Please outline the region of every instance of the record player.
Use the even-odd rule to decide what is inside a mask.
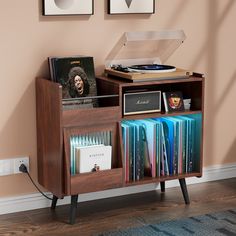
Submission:
[[[186,37],[183,30],[167,30],[163,31],[152,31],[130,32],[125,32],[111,51],[107,57],[105,63],[105,74],[114,76],[116,77],[130,80],[134,82],[167,79],[189,78],[192,72],[169,65],[164,65],[166,61],[173,53],[184,41]]]

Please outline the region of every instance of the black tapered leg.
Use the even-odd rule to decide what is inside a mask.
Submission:
[[[165,182],[163,181],[164,182],[160,182],[161,186],[161,192],[165,192]]]
[[[58,198],[58,196],[57,198],[54,194],[53,197],[51,205],[51,209],[54,210],[56,207],[57,202]]]
[[[74,224],[75,222],[77,209],[78,195],[72,195],[71,198],[70,214],[69,220],[70,224]]]
[[[190,204],[189,196],[188,193],[186,184],[185,179],[184,177],[183,179],[179,179],[179,181],[181,188],[182,192],[185,202],[185,204]]]

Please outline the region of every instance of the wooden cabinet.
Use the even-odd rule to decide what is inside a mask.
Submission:
[[[117,79],[102,76],[97,78],[98,95],[102,97],[99,99],[99,107],[94,108],[74,109],[64,109],[62,102],[62,88],[59,84],[43,78],[36,78],[36,85],[37,125],[37,147],[38,169],[38,177],[39,183],[54,195],[52,203],[52,210],[56,207],[57,199],[66,196],[71,196],[70,224],[75,222],[78,194],[98,191],[128,186],[145,184],[155,182],[161,182],[161,191],[165,191],[165,181],[175,179],[179,179],[186,204],[190,203],[185,182],[185,178],[194,176],[201,177],[202,173],[202,136],[199,150],[200,154],[198,168],[191,173],[177,174],[169,176],[147,177],[139,181],[131,182],[126,182],[124,177],[125,173],[121,127],[121,122],[124,120],[171,116],[190,114],[201,114],[203,121],[204,101],[204,78],[200,77],[191,77],[187,79],[164,80],[156,81],[133,83]],[[111,131],[112,159],[112,168],[109,170],[72,175],[70,169],[71,165],[70,154],[70,136],[103,131]],[[123,95],[128,91],[135,91],[141,89],[156,91],[182,91],[184,98],[191,98],[191,110],[173,113],[165,113],[163,103],[161,112],[124,116],[122,111],[123,103]],[[111,97],[105,95],[118,95]]]

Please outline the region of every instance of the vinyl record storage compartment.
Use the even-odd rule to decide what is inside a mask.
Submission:
[[[62,101],[62,88],[60,84],[51,81],[44,78],[36,78],[36,85],[37,126],[37,148],[38,170],[38,179],[40,184],[49,191],[53,193],[53,199],[51,208],[55,210],[57,200],[66,196],[71,196],[71,203],[69,221],[71,224],[75,223],[78,194],[98,191],[136,185],[140,185],[150,183],[161,182],[161,191],[165,191],[165,181],[175,179],[179,179],[185,202],[188,205],[189,199],[185,182],[185,178],[194,176],[198,177],[202,177],[202,156],[204,104],[204,78],[200,77],[193,77],[181,79],[140,82],[136,83],[127,82],[121,79],[101,76],[97,78],[97,82],[98,96],[102,95],[105,98],[99,99],[99,107],[94,108],[72,109],[64,109]],[[169,176],[147,177],[139,181],[125,181],[125,173],[121,126],[121,122],[125,120],[129,120],[182,115],[190,115],[201,114],[202,118],[201,135],[201,140],[199,150],[200,156],[197,167],[192,173],[177,174]],[[112,159],[112,168],[109,170],[72,175],[70,169],[71,165],[70,160],[70,136],[103,131],[111,131]],[[122,111],[123,97],[124,93],[143,89],[154,91],[182,91],[184,98],[191,98],[191,109],[183,112],[169,113],[165,113],[162,100],[161,112],[131,115],[124,116]],[[118,95],[111,98],[103,95]]]

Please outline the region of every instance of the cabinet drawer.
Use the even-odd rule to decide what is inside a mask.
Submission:
[[[118,188],[123,186],[122,169],[123,168],[114,168],[114,169],[95,172],[76,175],[71,177],[71,191],[70,195],[74,195],[84,193],[100,191],[114,188]]]

